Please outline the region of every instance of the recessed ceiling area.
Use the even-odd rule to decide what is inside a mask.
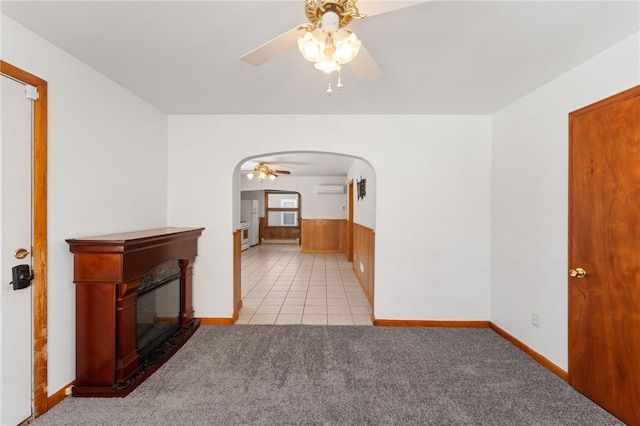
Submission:
[[[327,77],[303,58],[295,46],[258,67],[239,60],[241,56],[295,26],[306,23],[303,0],[269,1],[92,1],[2,1],[3,14],[51,42],[168,114],[491,114],[639,30],[640,14],[638,1],[419,1],[409,7],[355,21],[350,25],[380,68],[381,76],[372,82],[359,81],[345,64],[342,74],[343,91],[326,96]],[[363,14],[384,3],[371,0],[360,0],[357,5]]]

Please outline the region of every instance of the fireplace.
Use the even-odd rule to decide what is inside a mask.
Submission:
[[[127,233],[67,240],[74,257],[74,281],[76,285],[76,380],[72,390],[73,396],[125,396],[157,369],[183,345],[199,326],[200,321],[194,318],[192,303],[193,264],[197,255],[197,240],[204,228],[163,228]]]

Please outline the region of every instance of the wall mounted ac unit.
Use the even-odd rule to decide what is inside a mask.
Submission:
[[[344,185],[332,184],[326,184],[322,185],[318,185],[317,188],[316,186],[317,194],[344,194],[345,192],[345,187]]]

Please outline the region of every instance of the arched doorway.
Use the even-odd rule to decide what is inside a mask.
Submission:
[[[234,229],[238,233],[242,226],[242,207],[250,198],[258,202],[261,219],[261,231],[268,220],[265,214],[269,211],[268,194],[273,192],[300,193],[301,244],[296,247],[285,247],[280,240],[277,245],[261,239],[259,244],[244,251],[240,249],[239,235],[235,256],[237,260],[234,268],[235,304],[234,318],[240,323],[246,322],[246,313],[264,314],[262,318],[267,324],[277,313],[282,323],[288,320],[296,321],[295,315],[316,312],[327,317],[325,324],[340,320],[339,315],[349,324],[346,311],[354,324],[371,324],[373,316],[373,287],[374,256],[372,243],[363,247],[372,252],[365,255],[359,246],[365,240],[356,236],[360,228],[368,229],[372,241],[374,237],[375,221],[375,174],[372,166],[364,159],[339,153],[299,152],[267,153],[246,158],[238,162],[234,174]],[[271,270],[268,277],[264,270],[251,275],[246,265],[250,261],[254,267],[260,256],[280,257],[290,263],[279,282],[265,282],[279,272]],[[283,172],[273,179],[265,178],[261,181],[247,178],[247,174],[262,162],[272,170]],[[366,200],[348,189],[367,179],[369,186]],[[285,300],[271,300],[260,309],[253,309],[258,297],[269,297],[285,297]],[[309,302],[319,304],[315,309],[307,305],[301,313],[300,300],[303,290]],[[320,268],[324,268],[324,288],[320,289]],[[346,257],[352,252],[354,263]],[[294,268],[301,268],[298,275],[293,273]],[[300,288],[304,281],[308,280],[306,288]],[[321,297],[325,299],[326,305],[322,307]],[[298,308],[287,307],[296,303]]]

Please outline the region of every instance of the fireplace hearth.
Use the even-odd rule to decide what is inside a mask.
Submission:
[[[163,228],[134,232],[67,240],[74,257],[74,281],[76,285],[76,381],[72,390],[73,396],[125,396],[134,389],[178,350],[201,324],[194,316],[192,301],[193,264],[197,255],[197,240],[204,228]]]

